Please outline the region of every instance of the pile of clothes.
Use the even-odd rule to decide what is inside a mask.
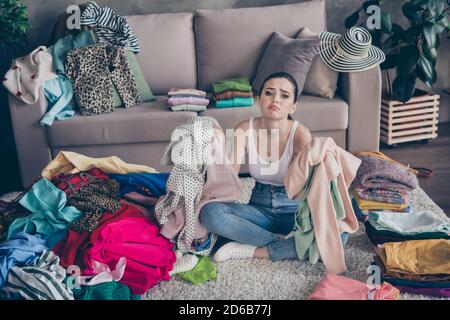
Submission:
[[[243,77],[241,78],[236,78],[217,81],[212,84],[215,103],[217,108],[242,107],[253,106],[254,104],[252,89],[248,78]]]
[[[158,173],[150,167],[129,164],[116,157],[92,158],[71,152],[61,152],[43,170],[40,178],[26,191],[12,202],[2,202],[0,217],[4,241],[0,245],[0,299],[61,300],[88,299],[138,299],[151,288],[162,281],[169,281],[174,275],[196,284],[215,279],[218,270],[208,257],[198,258],[194,255],[186,255],[176,249],[175,243],[160,233],[161,228],[154,215],[158,200],[164,198],[169,177],[169,173]]]
[[[403,292],[441,297],[450,297],[450,240],[446,239],[411,240],[402,242],[392,242],[386,243],[377,247],[374,262],[380,269],[384,281],[390,283]]]
[[[209,99],[206,98],[206,92],[201,90],[194,89],[188,88],[171,88],[168,93],[168,97],[166,101],[167,106],[173,111],[189,111],[198,112],[205,111],[209,103]]]
[[[364,222],[367,237],[375,247],[376,253],[373,264],[379,268],[383,281],[392,284],[402,292],[430,295],[440,297],[450,297],[449,279],[450,263],[450,221],[447,217],[425,210],[421,211],[411,207],[408,201],[408,196],[411,191],[418,187],[417,173],[414,169],[399,163],[379,152],[363,152],[356,154],[362,161],[353,185],[353,205],[359,219]]]
[[[352,184],[353,196],[352,203],[355,211],[360,221],[366,221],[369,213],[373,211],[380,212],[391,212],[406,213],[411,212],[407,192],[412,190],[418,187],[418,181],[416,175],[407,167],[389,158],[380,152],[362,152],[355,154],[362,162],[355,179]]]
[[[66,35],[66,29],[60,30],[55,29],[53,37],[56,41],[50,47],[40,46],[27,55],[13,60],[11,69],[5,74],[3,84],[8,91],[18,99],[27,104],[34,104],[39,100],[41,86],[48,103],[48,109],[40,121],[41,126],[51,126],[55,119],[64,120],[72,118],[77,108],[83,116],[112,112],[117,107],[123,106],[128,108],[140,103],[155,100],[153,95],[144,77],[135,55],[140,51],[139,42],[125,18],[116,14],[113,10],[108,7],[101,8],[94,2],[90,2],[87,6],[83,6],[80,21],[83,29]]]
[[[45,167],[37,181],[12,203],[0,202],[0,234],[5,241],[0,246],[0,298],[11,299],[136,299],[158,283],[169,280],[175,275],[194,284],[199,284],[217,278],[217,269],[208,256],[218,236],[209,233],[199,222],[199,213],[203,205],[212,201],[237,201],[242,191],[242,185],[230,162],[220,157],[226,157],[223,131],[217,121],[210,117],[198,117],[177,127],[163,155],[162,164],[173,166],[171,173],[159,173],[150,167],[126,163],[117,157],[93,158],[72,152],[62,151]]]

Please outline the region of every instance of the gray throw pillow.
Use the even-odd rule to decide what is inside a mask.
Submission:
[[[302,92],[309,69],[313,60],[319,52],[320,38],[304,39],[293,39],[278,32],[274,32],[271,37],[262,57],[257,69],[256,75],[252,83],[252,87],[258,94],[264,80],[273,73],[278,72],[287,72],[296,80],[298,87],[298,96]]]
[[[304,88],[303,92],[309,94],[328,98],[333,99],[335,95],[337,89],[337,85],[339,73],[333,70],[326,65],[322,60],[321,56],[317,55],[314,59],[312,63],[306,79]],[[311,31],[308,27],[303,27],[297,35],[297,39],[305,39],[318,38],[318,34]]]

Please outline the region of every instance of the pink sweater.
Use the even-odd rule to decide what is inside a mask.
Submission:
[[[360,159],[336,145],[332,138],[321,137],[314,139],[304,147],[303,151],[294,156],[288,170],[284,182],[289,198],[298,198],[307,183],[310,166],[317,166],[307,197],[307,201],[310,208],[315,237],[321,258],[329,273],[337,274],[346,271],[344,253],[340,235],[342,232],[355,233],[358,229],[358,223],[352,207],[348,189],[355,176],[361,162]],[[330,191],[330,182],[336,178],[338,179],[338,188],[344,205],[345,215],[343,220],[337,220]]]

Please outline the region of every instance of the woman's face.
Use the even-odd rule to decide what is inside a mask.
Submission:
[[[288,80],[284,78],[272,78],[265,83],[259,97],[259,104],[261,111],[263,117],[273,119],[287,119],[288,115],[294,113],[296,108],[296,103],[294,103],[294,91],[295,89],[292,83]]]

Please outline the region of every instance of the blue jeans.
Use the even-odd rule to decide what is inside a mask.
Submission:
[[[293,230],[295,216],[298,206],[298,200],[289,199],[284,186],[275,186],[267,184],[262,184],[257,182],[252,192],[249,204],[212,202],[207,204],[201,209],[200,216],[200,221],[209,231],[231,240],[241,243],[261,247],[267,246],[269,258],[274,261],[297,258],[297,254],[296,250],[294,237],[286,239],[279,235],[285,235]],[[348,235],[343,233],[342,238],[344,244],[347,241]]]

